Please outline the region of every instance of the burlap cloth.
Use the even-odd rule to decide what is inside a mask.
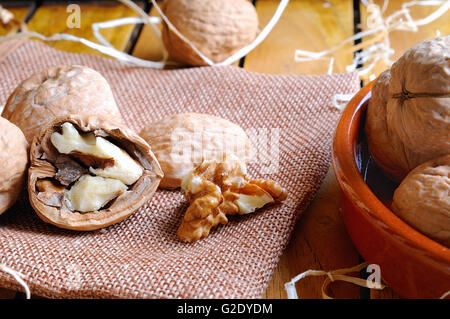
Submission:
[[[270,177],[282,183],[289,192],[289,197],[283,204],[264,209],[252,215],[231,217],[229,224],[217,228],[206,238],[191,244],[182,243],[177,239],[176,231],[187,205],[180,191],[157,191],[152,200],[125,221],[97,232],[79,232],[62,230],[41,221],[29,206],[26,195],[9,211],[0,216],[0,262],[24,274],[32,293],[45,297],[96,298],[250,298],[261,297],[298,218],[305,210],[316,193],[329,167],[331,140],[340,112],[332,106],[332,97],[337,93],[349,94],[358,90],[359,82],[356,73],[315,76],[276,76],[253,73],[236,67],[208,67],[166,71],[131,67],[112,60],[93,56],[57,51],[37,41],[3,43],[0,47],[0,105],[4,105],[7,98],[19,82],[34,72],[51,65],[80,64],[94,68],[104,75],[111,85],[121,111],[128,125],[138,132],[145,124],[178,112],[202,112],[221,116],[241,125],[244,129],[265,128],[276,141],[268,147],[257,145],[264,150],[259,161],[250,165],[249,172],[252,177]],[[0,286],[17,290],[21,289],[10,275],[0,272]],[[267,176],[262,173],[273,155],[280,165],[275,172]]]

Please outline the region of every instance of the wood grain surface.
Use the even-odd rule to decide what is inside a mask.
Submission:
[[[353,35],[353,6],[350,1],[330,0],[330,7],[324,7],[322,1],[291,1],[285,11],[282,18],[263,43],[245,57],[244,68],[251,71],[274,74],[318,74],[327,72],[330,60],[324,60],[300,63],[294,61],[294,53],[296,49],[316,51],[325,50],[340,43],[344,39]],[[359,258],[346,232],[339,213],[340,193],[331,168],[314,202],[301,218],[292,234],[292,238],[281,259],[265,294],[265,298],[287,298],[283,284],[300,273],[309,269],[330,270],[353,266],[359,263]],[[299,298],[320,298],[323,277],[306,278],[297,284]],[[277,1],[262,0],[255,3],[261,25],[265,25],[276,11]],[[349,298],[360,298],[359,287],[337,284],[332,287],[334,295]],[[336,54],[335,59],[336,72],[343,71],[346,65],[351,62],[352,56]]]
[[[24,21],[28,12],[29,12],[30,7],[28,6],[24,6],[22,7],[13,7],[11,8],[7,7],[7,10],[14,14],[15,19],[20,22]],[[7,34],[10,30],[11,29],[6,26],[5,26],[0,23],[0,36]]]
[[[446,13],[434,21],[426,25],[419,27],[416,32],[412,31],[398,30],[392,31],[389,35],[390,48],[394,50],[391,60],[395,61],[408,49],[423,40],[433,38],[440,34],[443,35],[450,35],[450,11],[447,11]],[[417,5],[410,8],[411,18],[415,20],[423,19],[435,11],[439,7],[435,6],[427,6]],[[397,11],[400,10],[406,1],[394,1],[390,0],[386,10],[382,15],[385,19]],[[362,4],[360,5],[361,19],[361,29],[364,31],[368,29],[366,22],[369,14],[367,10],[367,7]],[[376,76],[388,68],[386,64],[381,61],[379,61],[370,73]],[[384,0],[374,0],[373,2],[381,7],[382,9]]]
[[[337,45],[346,38],[354,34],[355,26],[354,2],[349,0],[291,0],[279,22],[263,43],[246,56],[241,66],[250,71],[273,74],[320,74],[328,72],[330,62],[329,58],[311,62],[295,62],[294,57],[296,49],[315,51],[327,50]],[[332,169],[330,169],[315,200],[296,225],[291,240],[282,256],[264,295],[265,298],[286,298],[284,283],[303,271],[310,269],[332,270],[357,265],[361,260],[346,231],[339,211],[341,195]],[[91,28],[92,23],[136,15],[131,10],[115,2],[103,3],[98,1],[94,4],[81,3],[81,28],[67,29],[66,20],[68,16],[67,4],[50,4],[45,2],[37,8],[28,23],[29,29],[48,35],[60,32],[70,33],[90,40],[94,40]],[[118,50],[131,51],[133,55],[144,59],[159,60],[162,56],[162,45],[149,26],[123,26],[101,32]],[[396,31],[390,35],[392,47],[395,51],[394,59],[398,58],[405,50],[421,40],[435,36],[437,32],[444,34],[450,34],[450,13],[448,13],[429,25],[419,28],[418,32]],[[348,284],[334,283],[331,287],[331,294],[338,298],[356,298],[367,297],[375,299],[399,297],[390,289],[361,294],[360,288]],[[323,278],[317,277],[303,280],[297,284],[297,290],[300,298],[320,298]],[[261,28],[270,20],[279,1],[273,0],[257,0],[255,3],[259,18]],[[344,72],[354,56],[347,51],[342,50],[332,55],[334,61],[333,72]],[[80,53],[101,54],[78,43],[64,41],[49,44],[58,49]],[[417,7],[412,10],[414,18],[424,17],[435,9],[435,7]],[[365,6],[361,3],[357,7],[361,20],[360,28],[366,30],[365,22],[368,14]],[[384,16],[388,15],[400,8],[405,1],[391,0]],[[29,11],[29,7],[9,8],[20,19],[24,19]],[[0,298],[14,298],[17,293],[0,288]],[[375,76],[386,68],[380,63],[373,70]],[[0,36],[8,31],[0,25]],[[149,14],[157,15],[156,9],[152,8]],[[376,0],[375,3],[382,5],[383,0]],[[143,1],[138,3],[144,8]],[[349,49],[350,44],[343,48]]]
[[[47,36],[56,33],[66,33],[71,34],[93,41],[95,40],[91,27],[92,23],[106,21],[136,15],[133,11],[119,4],[110,5],[90,4],[80,4],[81,21],[80,28],[68,28],[67,21],[71,13],[67,11],[67,5],[58,5],[52,4],[48,5],[44,3],[36,11],[28,23],[29,30],[38,32]],[[109,29],[105,29],[101,31],[102,36],[108,41],[117,49],[123,51],[127,49],[129,44],[129,40],[134,28],[134,25],[127,25]],[[77,42],[66,41],[50,42],[48,44],[57,49],[77,53],[86,53],[98,55],[102,54]]]

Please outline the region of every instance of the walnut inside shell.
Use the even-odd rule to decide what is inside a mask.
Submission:
[[[71,114],[90,114],[100,116],[105,116],[118,122],[122,121],[121,115],[108,82],[101,74],[90,68],[78,65],[50,67],[32,75],[20,83],[7,100],[2,116],[19,127],[23,132],[27,140],[31,144],[32,140],[46,124],[56,117]]]
[[[432,238],[450,247],[450,154],[424,163],[413,170],[409,173],[396,190],[394,194],[392,208],[395,213],[413,227]]]
[[[129,216],[151,198],[163,176],[159,163],[146,142],[136,134],[122,125],[99,117],[89,116],[70,115],[57,118],[44,128],[33,141],[30,152],[31,164],[29,171],[28,189],[31,204],[41,219],[62,228],[77,230],[92,230],[104,227],[118,222]]]

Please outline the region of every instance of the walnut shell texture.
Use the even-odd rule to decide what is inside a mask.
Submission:
[[[423,160],[431,159],[449,153],[450,147],[450,36],[446,36],[423,41],[406,52],[391,68],[391,78],[389,86],[389,92],[392,97],[388,100],[387,115],[388,125],[397,135],[405,146],[423,156]],[[412,163],[416,165],[421,163]]]
[[[108,117],[118,122],[122,121],[120,112],[117,106],[111,89],[105,78],[99,73],[85,66],[71,65],[72,66],[51,67],[34,74],[20,83],[7,100],[2,116],[16,125],[23,131],[27,140],[30,144],[33,139],[45,125],[56,117],[71,114],[89,114]]]
[[[160,184],[161,188],[175,188],[180,187],[183,177],[195,167],[206,161],[216,160],[220,162],[228,155],[235,155],[245,163],[249,162],[253,153],[250,139],[241,127],[225,119],[207,114],[189,113],[183,113],[167,117],[149,125],[142,130],[140,134],[150,145],[160,164],[164,173],[164,177]]]
[[[216,63],[222,61],[250,43],[255,39],[258,31],[258,17],[255,9],[251,2],[244,0],[165,0],[163,11],[171,23],[207,57]],[[162,37],[164,45],[172,58],[177,61],[195,66],[207,65],[197,54],[193,49],[169,29],[167,25],[163,23]]]
[[[372,89],[372,97],[367,110],[365,131],[367,136],[370,151],[375,161],[387,174],[393,180],[399,182],[413,169],[424,162],[449,153],[450,147],[450,77],[450,36],[423,41],[407,51],[398,61],[394,63],[390,71],[385,71],[377,78]]]
[[[26,178],[26,171],[28,164],[28,144],[21,130],[16,126],[4,118],[0,117],[0,193],[0,214],[4,213],[9,208],[14,204],[22,191]]]
[[[450,155],[446,155],[432,160],[422,164],[410,172],[395,191],[393,199],[392,210],[401,218],[413,227],[432,238],[450,247]]]
[[[61,228],[76,230],[94,230],[108,226],[125,219],[150,200],[158,186],[163,174],[158,162],[147,143],[135,133],[121,124],[99,117],[88,115],[70,115],[58,117],[41,130],[40,134],[34,138],[31,146],[30,155],[31,164],[29,169],[28,184],[29,198],[32,206],[40,218],[45,221]],[[50,141],[51,134],[60,129],[61,125],[67,122],[71,123],[81,132],[92,132],[97,136],[105,137],[112,141],[123,149],[139,163],[144,169],[142,176],[127,190],[108,205],[98,211],[83,213],[69,210],[65,205],[58,206],[43,200],[38,195],[38,181],[51,179],[55,179],[57,172],[55,164],[58,160],[59,154]]]

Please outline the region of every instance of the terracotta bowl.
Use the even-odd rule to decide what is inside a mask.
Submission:
[[[438,298],[450,289],[450,249],[432,240],[411,227],[395,215],[389,208],[393,192],[397,185],[387,179],[373,161],[368,151],[364,131],[364,123],[366,106],[371,97],[372,83],[360,90],[349,103],[341,118],[336,131],[333,143],[333,164],[336,176],[342,192],[342,215],[349,234],[359,252],[366,261],[380,266],[382,279],[396,292],[401,296],[407,298]]]

